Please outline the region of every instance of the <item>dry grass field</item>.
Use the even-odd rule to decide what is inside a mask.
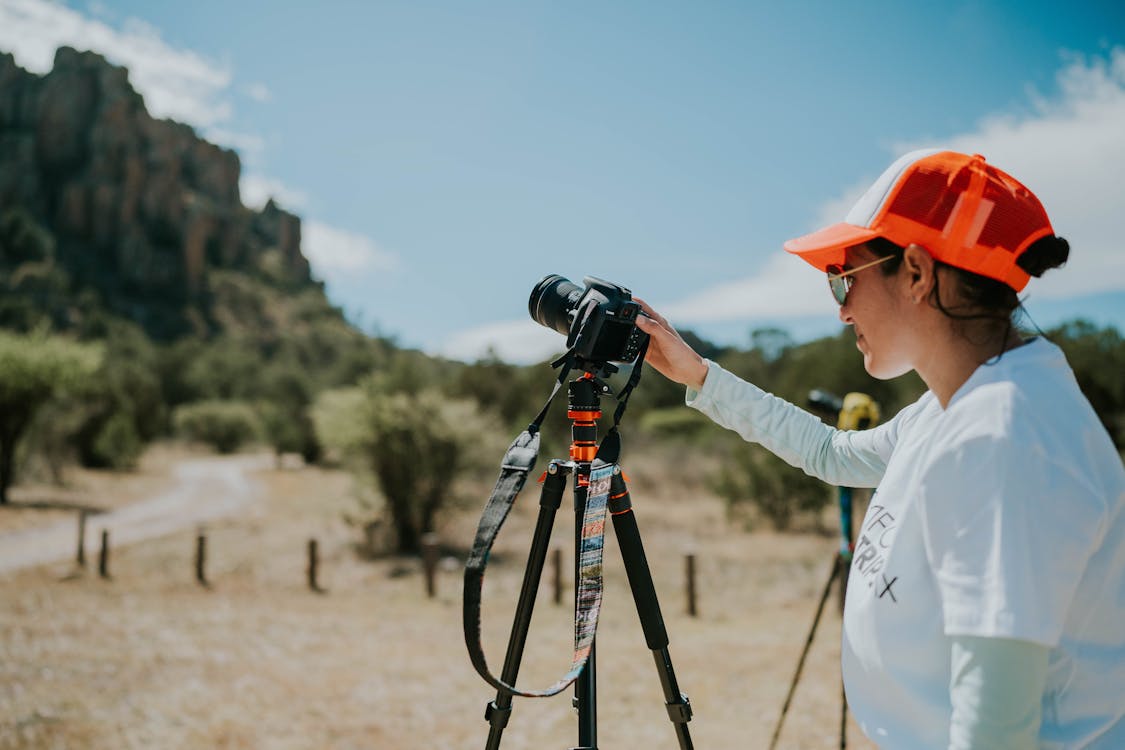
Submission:
[[[420,561],[402,558],[362,559],[354,549],[362,534],[344,520],[358,508],[352,479],[340,470],[263,468],[254,476],[265,490],[249,510],[208,525],[208,590],[194,581],[195,527],[112,550],[109,582],[89,570],[78,575],[70,561],[0,575],[0,749],[353,748],[480,748],[489,734],[482,712],[494,694],[470,667],[461,632],[461,564],[475,528],[479,506],[449,515],[440,531],[445,556],[433,600],[426,597]],[[744,532],[725,522],[721,502],[701,491],[697,476],[673,476],[653,458],[631,468],[634,503],[671,640],[676,675],[696,714],[689,726],[696,748],[766,748],[808,630],[836,542],[830,535]],[[645,645],[612,532],[607,535],[606,591],[598,640],[598,741],[601,748],[677,748],[650,653]],[[832,602],[825,614],[779,744],[785,748],[836,748],[839,722],[839,616]],[[485,646],[495,673],[499,671],[537,507],[536,490],[528,488],[502,532],[485,584]],[[569,608],[554,605],[544,579],[519,682],[531,688],[546,687],[568,666],[572,635]],[[517,699],[502,748],[570,748],[578,743],[569,691],[548,700]],[[81,475],[65,501],[102,507],[138,500],[171,481],[175,455],[160,454],[134,476]],[[72,511],[32,506],[0,511],[0,534],[52,521]],[[684,553],[698,554],[699,616],[685,614]],[[305,585],[306,543],[313,536],[320,542],[322,594]],[[566,503],[559,515],[553,540],[571,565],[572,516]],[[872,748],[852,723],[848,747]]]

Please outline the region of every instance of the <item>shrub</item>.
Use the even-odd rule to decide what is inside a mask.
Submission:
[[[298,453],[306,463],[314,463],[320,459],[321,448],[316,436],[312,420],[306,408],[298,404],[263,401],[258,404],[258,414],[263,430],[263,436],[278,457],[286,453]]]
[[[254,411],[247,403],[236,401],[203,401],[178,407],[174,413],[173,419],[177,432],[184,437],[211,445],[220,453],[232,453],[246,443],[256,438],[259,433],[259,424]]]
[[[741,443],[733,448],[731,457],[726,461],[713,484],[714,490],[726,500],[729,513],[736,514],[741,506],[748,503],[768,520],[776,530],[787,529],[797,515],[818,513],[831,499],[831,492],[826,484],[781,460],[757,444]]]
[[[705,433],[715,431],[714,423],[699,411],[681,406],[667,408],[655,409],[643,414],[638,422],[639,429],[655,437],[663,439],[698,439]]]
[[[455,481],[469,470],[491,464],[504,450],[493,442],[502,431],[494,417],[482,411],[472,399],[450,399],[433,388],[413,392],[393,390],[387,377],[373,376],[356,388],[325,392],[318,400],[312,413],[321,444],[340,455],[360,459],[375,479],[383,495],[399,554],[415,554],[420,548],[421,535],[434,529],[437,514],[455,498]]]
[[[144,447],[144,443],[138,434],[130,414],[120,411],[115,413],[103,424],[94,439],[91,448],[94,456],[100,465],[115,469],[126,469],[134,467]]]

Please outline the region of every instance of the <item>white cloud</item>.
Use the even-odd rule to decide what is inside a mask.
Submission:
[[[820,313],[833,316],[837,308],[833,302],[822,274],[816,273],[810,266],[787,254],[778,253],[769,258],[758,275],[729,282],[707,289],[675,302],[659,306],[659,311],[675,325],[737,320],[770,319],[805,316]]]
[[[545,361],[565,351],[565,337],[540,325],[529,318],[525,320],[497,322],[460,332],[449,339],[434,353],[452,359],[470,362],[484,358],[490,354],[494,354],[504,361],[519,364],[533,364]]]
[[[131,82],[145,99],[148,109],[154,116],[171,118],[195,126],[205,128],[230,119],[231,105],[226,98],[233,76],[227,68],[190,50],[178,49],[165,42],[156,28],[136,19],[127,19],[119,30],[51,0],[0,0],[0,47],[11,52],[21,66],[42,75],[52,68],[55,51],[59,46],[70,46],[80,50],[95,50],[114,63],[128,68]]]
[[[398,265],[398,256],[379,247],[369,238],[363,235],[334,227],[312,220],[302,224],[303,252],[318,276],[329,282],[351,278],[362,273],[394,271]]]
[[[1125,253],[1121,252],[1121,238],[1125,236],[1125,200],[1121,182],[1125,171],[1125,48],[1115,48],[1107,58],[1074,58],[1058,73],[1059,97],[1051,99],[1032,93],[1033,114],[1022,117],[995,116],[982,122],[975,130],[947,140],[946,145],[955,150],[983,154],[991,162],[1012,173],[1042,200],[1057,233],[1071,241],[1071,258],[1066,268],[1046,273],[1042,279],[1032,281],[1027,290],[1032,296],[1059,297],[1125,289]],[[897,147],[903,152],[919,146],[908,142]]]
[[[288,210],[297,210],[308,206],[308,195],[304,192],[289,187],[278,179],[252,173],[243,173],[240,179],[240,193],[243,204],[249,208],[262,209],[271,197],[282,207]]]
[[[1029,285],[1027,292],[1034,297],[1056,298],[1125,288],[1125,254],[1121,250],[1121,238],[1125,236],[1125,204],[1121,184],[1125,163],[1125,48],[1116,48],[1105,58],[1071,60],[1058,74],[1059,94],[1052,98],[1029,92],[1032,114],[1021,116],[996,115],[983,120],[972,131],[946,139],[940,146],[969,153],[980,153],[1022,181],[1037,194],[1049,212],[1055,231],[1071,241],[1071,259],[1065,269],[1053,271]],[[795,258],[778,253],[755,276],[722,284],[665,306],[661,311],[683,323],[735,320],[773,319],[835,312],[821,277]],[[840,221],[885,165],[878,165],[870,178],[852,185],[819,207],[817,225],[807,231]],[[927,141],[896,144],[886,163],[909,150],[936,145]]]

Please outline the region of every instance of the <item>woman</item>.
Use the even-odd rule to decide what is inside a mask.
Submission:
[[[826,273],[843,321],[854,328],[867,372],[881,380],[917,370],[929,391],[885,424],[865,432],[841,432],[699,357],[651,307],[638,325],[652,337],[647,361],[667,377],[688,386],[688,404],[831,485],[877,488],[858,536],[846,600],[842,657],[848,701],[863,730],[882,748],[1125,748],[1125,471],[1110,439],[1078,387],[1061,351],[1043,338],[1022,339],[1010,321],[1028,277],[1065,263],[1069,245],[1055,234],[1039,201],[1024,186],[977,155],[924,151],[907,154],[888,168],[841,223],[786,243],[785,248]]]

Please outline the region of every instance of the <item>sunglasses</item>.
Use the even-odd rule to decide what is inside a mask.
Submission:
[[[828,284],[837,303],[841,306],[845,304],[848,293],[854,283],[853,275],[861,271],[889,260],[896,256],[888,255],[863,265],[845,270],[840,265],[831,265],[826,268]]]

